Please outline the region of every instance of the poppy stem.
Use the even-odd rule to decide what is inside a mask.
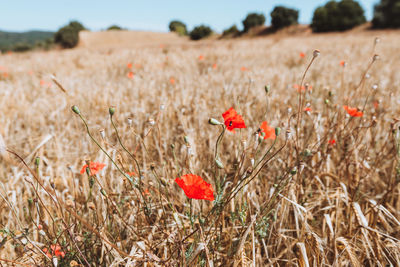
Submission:
[[[142,177],[142,175],[141,171],[140,166],[135,156],[127,150],[125,146],[123,145],[119,135],[118,131],[114,122],[113,119],[112,115],[110,115],[110,119],[113,127],[116,133],[117,138],[119,143],[124,150],[128,153],[130,157],[134,160],[137,167],[137,169],[139,176],[140,181]],[[141,186],[140,182],[139,185],[140,186]]]

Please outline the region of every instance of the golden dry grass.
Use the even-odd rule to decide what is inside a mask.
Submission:
[[[124,266],[199,266],[371,266],[396,265],[400,260],[400,206],[399,189],[400,175],[399,154],[400,74],[399,31],[285,37],[280,35],[246,40],[214,41],[174,45],[111,49],[84,49],[17,54],[0,56],[0,65],[7,74],[0,77],[0,133],[6,147],[22,157],[31,171],[13,154],[7,153],[0,142],[1,211],[0,216],[1,240],[0,263],[52,265],[40,250],[59,243],[67,256],[57,258],[59,266],[70,266],[72,260],[81,265]],[[143,174],[141,187],[150,191],[143,197],[112,164],[109,158],[90,140],[79,117],[70,110],[76,104],[87,120],[90,130],[114,161],[125,171],[137,171],[134,162],[119,144],[108,115],[108,107],[116,106],[114,119],[123,143],[136,156]],[[218,201],[191,200],[194,222],[190,221],[189,202],[173,179],[184,173],[198,174],[214,187]],[[207,121],[212,117],[222,121],[221,113],[233,106],[244,118],[247,128],[226,133],[219,147],[224,169],[215,169],[214,148],[222,127],[209,125]],[[288,123],[290,115],[298,111],[298,92],[292,86],[299,83],[315,48],[321,50],[304,79],[313,88],[303,96],[312,109],[309,113],[301,112],[300,135],[296,135],[297,114]],[[265,119],[271,126],[283,129],[261,169],[253,166],[252,161],[258,162],[274,141],[266,140],[259,144],[254,134]],[[96,176],[94,187],[90,190],[88,177],[79,173],[86,160],[106,163],[106,168]],[[352,118],[345,115],[342,105],[358,107],[365,112],[363,118]],[[241,181],[245,182],[252,181],[238,192],[235,198],[224,203],[231,190]],[[133,63],[134,79],[127,78],[129,62]],[[66,94],[51,81],[52,74],[65,89]],[[224,191],[217,193],[218,184],[225,180]],[[349,64],[344,68],[339,64],[342,59]],[[336,139],[336,145],[328,146],[330,139]],[[35,157],[40,157],[40,164],[35,168]],[[374,46],[377,33],[382,41]],[[271,89],[267,95],[264,88],[267,83]],[[380,54],[370,67],[374,54]],[[300,51],[307,55],[303,60],[299,56]],[[108,197],[99,192],[102,186]],[[103,128],[105,136],[103,140],[100,133]]]

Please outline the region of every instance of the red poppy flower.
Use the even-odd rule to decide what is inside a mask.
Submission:
[[[134,77],[134,73],[132,71],[128,73],[127,76],[129,79],[133,79]]]
[[[193,199],[201,199],[213,201],[214,197],[213,193],[214,191],[211,185],[206,182],[199,176],[191,174],[187,174],[175,179],[175,182],[180,186],[178,187],[182,188],[187,197]]]
[[[340,60],[340,66],[345,67],[346,66],[346,62],[342,60],[341,62]]]
[[[261,131],[265,133],[264,138],[264,139],[268,139],[269,138],[274,140],[276,137],[275,133],[275,129],[272,127],[268,126],[268,125],[267,121],[263,121],[260,127]],[[261,133],[260,134],[261,136]]]
[[[217,64],[215,62],[212,66],[213,69],[216,69],[217,68]]]
[[[133,66],[132,63],[128,63],[127,66],[128,69],[132,69]]]
[[[135,176],[136,175],[135,172],[127,172],[126,174],[130,176]]]
[[[299,58],[304,58],[305,56],[306,55],[302,52],[300,52],[299,56],[301,57]]]
[[[375,109],[378,109],[379,107],[379,101],[374,101],[373,104]]]
[[[174,85],[176,81],[175,80],[174,78],[170,78],[170,84]]]
[[[304,111],[309,112],[313,111],[312,110],[311,107],[306,107],[304,110]]]
[[[224,123],[228,130],[234,132],[234,129],[237,128],[246,128],[245,123],[241,115],[237,114],[237,113],[232,107],[222,114],[223,117],[225,122]]]
[[[198,58],[198,60],[203,60],[204,58],[203,54],[202,56],[201,54]]]
[[[247,68],[243,66],[242,68],[241,66],[241,71],[243,72],[248,71],[248,68]]]
[[[96,162],[90,162],[90,168],[89,166],[91,173],[91,175],[95,175],[96,174],[106,166],[105,164]],[[85,173],[86,169],[88,166],[86,163],[82,168],[80,172],[81,174]]]
[[[54,254],[54,256],[64,258],[66,253],[61,250],[61,246],[58,244],[55,245],[51,245],[50,248],[50,250],[46,248],[43,249],[43,252],[51,259]]]
[[[356,108],[352,108],[348,106],[344,105],[346,106],[343,106],[343,107],[347,112],[350,116],[355,117],[361,117],[363,116],[363,112],[360,111]]]
[[[336,142],[336,140],[334,139],[330,139],[332,140],[328,140],[328,144],[331,146],[333,146]]]

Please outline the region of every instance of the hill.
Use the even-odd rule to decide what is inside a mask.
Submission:
[[[36,31],[18,32],[14,32],[0,31],[0,50],[8,50],[12,48],[15,44],[21,43],[25,43],[30,45],[34,45],[35,43],[40,41],[44,41],[49,38],[53,38],[54,32],[44,31]]]

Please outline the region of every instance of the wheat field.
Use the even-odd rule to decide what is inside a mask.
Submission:
[[[327,266],[397,266],[400,261],[400,122],[400,50],[400,31],[364,32],[291,36],[273,35],[255,38],[150,45],[134,48],[106,47],[0,55],[0,183],[0,263],[4,266]],[[197,174],[213,186],[215,201],[188,199],[174,180],[185,174]],[[225,126],[209,124],[210,117],[223,122],[222,113],[232,107],[243,116],[247,128],[221,132]],[[264,120],[277,131],[276,140],[259,138],[258,129]],[[106,167],[96,174],[85,173],[84,165],[89,162],[103,163]],[[362,117],[347,116],[343,105],[356,108],[363,113]],[[79,108],[83,119],[70,109],[73,104]],[[95,143],[88,134],[82,119],[86,122]],[[116,109],[110,121],[109,107]]]

